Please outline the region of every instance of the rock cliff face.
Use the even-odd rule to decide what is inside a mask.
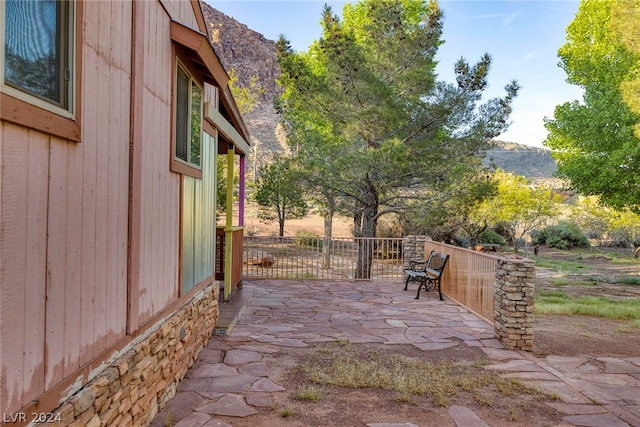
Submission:
[[[253,170],[259,167],[271,158],[274,153],[286,150],[282,132],[278,124],[279,118],[275,111],[273,104],[273,98],[280,95],[280,89],[276,82],[280,72],[276,57],[274,41],[266,39],[263,35],[252,30],[204,2],[200,2],[208,29],[209,37],[216,52],[226,70],[234,69],[240,87],[248,87],[252,78],[256,76],[264,90],[253,111],[242,115],[251,135],[252,152],[248,159],[248,172],[251,179]]]

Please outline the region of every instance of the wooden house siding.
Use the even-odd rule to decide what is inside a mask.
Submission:
[[[127,228],[130,118],[131,6],[130,2],[85,2],[83,39],[82,110],[82,142],[78,144],[6,122],[2,123],[0,145],[2,164],[0,197],[2,230],[0,244],[3,266],[0,277],[2,388],[0,398],[3,412],[16,411],[85,365],[125,336],[127,309]]]
[[[136,317],[134,324],[140,325],[165,308],[169,302],[178,297],[178,275],[180,211],[180,175],[170,172],[170,146],[172,131],[172,69],[174,61],[169,33],[170,20],[160,2],[144,2],[144,25],[151,34],[165,35],[157,38],[144,37],[144,68],[141,147],[141,163],[143,188],[141,193],[139,238],[140,244],[140,267],[137,311],[130,315]]]
[[[1,413],[48,412],[64,406],[72,396],[101,375],[110,374],[105,368],[134,349],[146,348],[156,332],[166,347],[163,354],[173,354],[180,364],[171,368],[171,381],[179,381],[191,361],[216,324],[218,284],[213,282],[215,236],[217,135],[202,136],[202,180],[171,171],[174,110],[173,89],[177,50],[187,62],[198,56],[199,82],[220,86],[224,102],[237,131],[247,135],[227,86],[228,77],[203,34],[206,30],[197,0],[115,1],[77,1],[78,75],[74,77],[80,106],[75,121],[66,119],[78,133],[71,136],[47,125],[29,123],[48,111],[24,114],[32,105],[9,96],[3,88],[2,97],[23,108],[17,114],[0,108],[0,408]],[[190,258],[195,288],[181,291],[181,264],[187,254]],[[181,329],[192,331],[183,343],[169,337],[178,321]],[[161,396],[169,385],[163,382],[147,394]],[[195,41],[196,48],[173,38],[172,28],[188,41]],[[144,411],[160,402],[146,398]],[[191,215],[191,229],[183,229],[183,221]],[[193,250],[189,255],[183,247],[186,241]],[[119,394],[109,385],[109,393]]]

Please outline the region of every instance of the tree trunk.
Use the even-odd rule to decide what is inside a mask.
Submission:
[[[367,206],[363,212],[361,229],[362,231],[362,236],[359,240],[358,249],[358,256],[355,277],[357,279],[370,279],[371,277],[374,246],[374,239],[376,234],[377,222],[376,213],[377,215],[377,206]]]
[[[336,209],[336,205],[334,197],[330,193],[323,191],[322,193],[326,201],[326,209],[324,213],[324,235],[322,245],[322,249],[321,264],[322,268],[327,269],[331,268],[331,248],[332,226],[332,222]]]
[[[279,208],[278,216],[279,228],[279,237],[283,239],[284,234],[285,216],[285,209],[283,206],[280,210]]]
[[[321,259],[323,269],[329,269],[331,266],[331,257],[330,252],[331,248],[332,226],[333,211],[329,210],[324,217],[324,233],[322,251],[322,261]]]
[[[364,192],[364,203],[360,211],[360,222],[359,227],[362,239],[359,240],[358,249],[358,257],[355,275],[356,279],[371,279],[372,266],[374,246],[374,239],[376,236],[379,202],[377,189],[375,185],[376,180],[374,171],[367,174],[367,185]]]

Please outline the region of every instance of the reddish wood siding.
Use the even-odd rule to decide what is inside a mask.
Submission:
[[[4,122],[0,130],[1,172],[0,203],[1,222],[0,251],[3,261],[0,275],[2,376],[0,400],[3,412],[15,411],[55,385],[124,337],[126,320],[127,216],[128,206],[131,9],[131,2],[85,2],[85,26],[78,31],[92,29],[84,34],[82,86],[82,142],[78,144]]]
[[[2,226],[0,234],[0,251],[3,261],[0,279],[0,311],[2,318],[0,329],[2,340],[0,359],[2,364],[2,393],[0,400],[17,408],[30,399],[28,395],[44,390],[42,365],[44,334],[44,285],[46,274],[44,261],[46,257],[46,194],[48,170],[46,138],[13,125],[4,123],[2,127],[2,136],[0,146],[2,153],[2,173],[0,192],[2,199],[0,218],[13,218],[11,226]]]
[[[48,399],[76,380],[80,370],[88,371],[92,362],[105,359],[131,338],[126,336],[128,324],[133,332],[156,315],[165,316],[168,307],[178,307],[180,244],[181,175],[170,171],[172,127],[172,99],[174,56],[170,32],[171,18],[199,29],[191,0],[162,0],[138,2],[118,1],[85,1],[80,9],[82,25],[76,29],[82,38],[81,109],[78,114],[82,132],[80,143],[72,142],[15,124],[0,122],[0,381],[0,409],[5,413],[15,412],[49,391]],[[212,262],[212,238],[207,239],[199,254]],[[215,208],[215,192],[205,201]],[[139,45],[132,56],[134,37]],[[143,26],[133,26],[135,7],[137,22]]]
[[[178,273],[177,262],[179,255],[178,251],[180,199],[180,175],[173,173],[169,170],[172,107],[171,102],[173,55],[170,37],[146,37],[144,44],[144,82],[142,114],[142,157],[141,161],[143,189],[140,207],[140,270],[138,311],[131,316],[137,316],[137,324],[141,324],[166,307],[171,300],[178,296]],[[145,25],[151,34],[169,34],[169,20],[161,4],[157,2],[145,2]]]

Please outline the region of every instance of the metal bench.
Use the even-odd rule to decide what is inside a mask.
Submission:
[[[431,251],[429,258],[425,261],[409,261],[409,268],[403,270],[407,277],[404,290],[407,290],[409,281],[415,281],[419,283],[417,294],[415,299],[419,299],[420,292],[423,287],[427,291],[437,289],[439,293],[440,300],[443,300],[440,283],[442,274],[448,260],[449,256],[444,254]]]

